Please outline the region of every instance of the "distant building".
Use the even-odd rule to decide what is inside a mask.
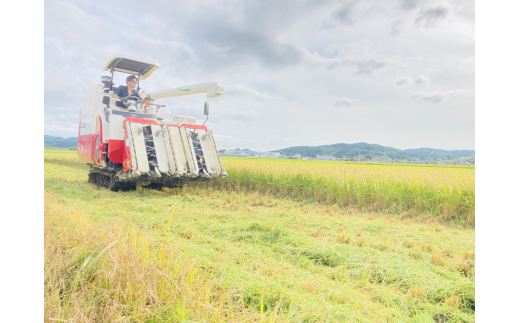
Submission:
[[[234,152],[236,153],[232,156],[237,157],[251,157],[251,154],[246,153],[242,152]]]
[[[318,155],[316,156],[316,160],[334,160],[334,156],[331,154],[324,154],[322,155]]]
[[[234,155],[234,151],[230,150],[226,150],[219,155],[224,156],[230,156]]]
[[[302,158],[301,154],[296,154],[292,157],[299,159],[301,159]]]
[[[238,151],[228,150],[227,150],[220,154],[222,156],[243,157],[251,157],[251,154],[246,153]]]
[[[264,158],[288,158],[285,156],[281,155],[281,153],[277,152],[268,152],[264,153],[260,153],[259,156],[259,157]]]

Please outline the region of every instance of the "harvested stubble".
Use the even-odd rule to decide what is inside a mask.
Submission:
[[[131,222],[123,221],[93,222],[90,216],[81,211],[65,207],[54,197],[46,195],[45,200],[45,309],[46,321],[59,321],[65,318],[75,322],[110,322],[115,321],[146,322],[185,322],[197,312],[196,318],[202,322],[231,321],[253,321],[259,318],[258,311],[245,307],[236,296],[238,291],[225,286],[214,271],[198,264],[182,252],[177,246],[166,241],[158,241]]]
[[[308,199],[322,203],[335,204],[391,213],[411,212],[415,215],[422,214],[429,214],[444,220],[455,220],[469,224],[474,224],[475,206],[475,186],[474,167],[389,164],[370,165],[357,163],[297,160],[238,158],[222,157],[222,163],[230,177],[199,185],[216,187],[233,191],[254,191],[301,199]]]
[[[475,290],[474,229],[397,220],[394,216],[361,213],[332,205],[310,203],[253,192],[225,191],[218,189],[188,186],[181,190],[139,190],[128,192],[110,192],[87,183],[88,167],[79,162],[74,154],[45,152],[45,321],[96,322],[342,322],[430,322],[436,319],[458,322],[474,322]],[[433,264],[434,255],[440,262]]]

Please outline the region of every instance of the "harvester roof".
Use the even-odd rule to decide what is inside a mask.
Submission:
[[[117,55],[112,58],[109,61],[106,65],[103,70],[105,71],[109,71],[113,70],[121,72],[135,74],[139,74],[142,81],[152,74],[155,70],[159,68],[158,63],[151,61],[145,60],[124,55]]]

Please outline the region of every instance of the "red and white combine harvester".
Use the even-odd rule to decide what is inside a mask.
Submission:
[[[113,82],[114,72],[118,72],[136,75],[138,79],[137,89],[139,89],[139,82],[147,78],[160,67],[157,63],[118,54],[108,62],[103,71],[110,71],[111,76],[101,76],[101,83],[90,90],[80,113],[80,119],[78,141],[78,155],[81,161],[90,165],[89,182],[114,191],[135,189],[137,185],[156,188],[167,187],[183,187],[186,182],[211,180],[227,176],[220,162],[212,131],[192,117],[169,114],[157,114],[160,107],[155,101],[163,98],[199,94],[207,94],[204,106],[204,114],[209,115],[209,103],[218,101],[224,90],[218,83],[212,82],[146,93],[139,92],[140,97],[148,99],[144,104],[140,103],[137,97],[131,96],[118,99],[113,97],[115,88]]]

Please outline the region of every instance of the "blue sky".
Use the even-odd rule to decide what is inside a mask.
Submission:
[[[162,67],[140,85],[145,91],[152,91],[216,80],[226,91],[219,104],[212,104],[208,125],[213,131],[219,148],[247,148],[259,150],[273,150],[291,146],[365,142],[401,148],[475,149],[475,34],[474,1],[399,0],[385,1],[158,1],[147,4],[139,1],[64,1],[46,0],[44,7],[44,67],[45,85],[44,134],[65,137],[77,136],[78,113],[88,89],[98,84],[104,66],[115,54],[124,54],[158,62]],[[204,95],[165,100],[163,112],[189,115],[202,119]],[[116,84],[123,84],[121,77]]]

